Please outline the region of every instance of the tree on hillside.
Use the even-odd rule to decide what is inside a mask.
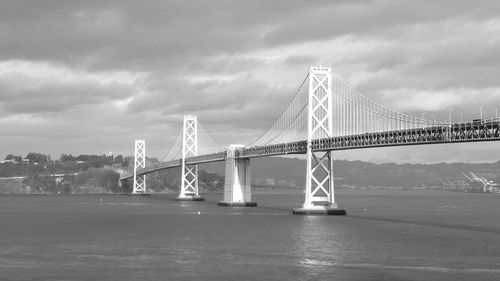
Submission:
[[[120,165],[123,161],[123,156],[121,155],[119,155],[115,157],[113,161],[115,163],[120,163]]]
[[[71,154],[63,154],[65,153],[61,154],[60,159],[60,161],[64,162],[65,161],[74,161],[77,159]]]
[[[42,154],[40,153],[30,152],[30,154],[29,152],[25,158],[30,160],[30,162],[39,163],[45,163],[49,161],[50,159],[51,158],[47,155]]]
[[[16,162],[21,162],[22,160],[22,156],[17,156],[12,154],[8,154],[5,158],[5,160],[14,160]]]
[[[133,157],[129,156],[125,156],[122,163],[122,167],[126,168],[130,170],[133,169],[133,163],[134,165]]]
[[[29,177],[24,180],[23,183],[24,184],[30,187],[30,189],[36,192],[47,193],[57,193],[58,189],[57,188],[57,184],[55,179],[50,177],[41,177],[37,174],[34,175]]]
[[[76,159],[77,161],[81,161],[85,162],[88,167],[100,168],[100,167],[112,165],[113,161],[113,157],[112,156],[108,156],[103,154],[104,155],[79,155]]]

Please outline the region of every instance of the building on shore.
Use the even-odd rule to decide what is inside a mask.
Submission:
[[[451,180],[447,178],[439,178],[442,184],[443,190],[449,191],[466,192],[489,192],[496,193],[500,192],[500,188],[498,184],[494,182],[489,180],[485,177],[481,177],[471,172],[467,173],[462,173],[463,177],[457,178]]]

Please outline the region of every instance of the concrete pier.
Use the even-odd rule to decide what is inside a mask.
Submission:
[[[250,169],[250,159],[246,158],[240,159],[235,157],[235,153],[238,149],[243,147],[243,145],[231,145],[227,150],[226,166],[225,171],[224,201],[218,203],[219,206],[244,207],[253,207],[257,206],[257,203],[251,201]]]

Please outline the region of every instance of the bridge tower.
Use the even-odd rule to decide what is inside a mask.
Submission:
[[[308,118],[307,159],[307,169],[305,195],[305,200],[302,208],[293,209],[293,214],[313,214],[346,215],[345,210],[339,209],[335,201],[334,190],[333,160],[331,151],[322,152],[312,150],[312,140],[322,138],[329,138],[333,137],[333,125],[332,72],[330,68],[319,66],[314,66],[310,68],[309,77]]]
[[[146,174],[141,175],[137,175],[137,168],[145,168],[145,140],[135,140],[134,159],[134,176],[133,178],[134,182],[133,187],[133,194],[142,194],[146,193]]]
[[[183,131],[183,135],[181,171],[181,188],[180,193],[176,200],[181,201],[204,201],[204,198],[200,197],[198,191],[198,169],[197,165],[190,165],[186,164],[186,158],[189,157],[198,155],[198,137],[197,130],[198,124],[196,116],[184,116]]]
[[[253,207],[257,206],[256,202],[251,202],[250,168],[250,158],[237,158],[238,149],[245,147],[242,145],[231,145],[227,150],[227,156],[225,160],[225,174],[224,197],[224,201],[218,203],[219,206]]]

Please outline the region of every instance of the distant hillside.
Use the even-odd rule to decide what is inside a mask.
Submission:
[[[360,161],[335,160],[334,164],[335,184],[339,188],[441,188],[441,179],[448,179],[452,181],[463,178],[462,173],[472,172],[500,184],[500,161],[494,163],[472,164],[463,163],[415,164],[398,164],[392,163],[376,164]],[[68,176],[59,181],[53,178],[44,178],[42,173],[35,170],[46,166],[20,163],[16,164],[6,163],[0,166],[4,172],[16,175],[21,171],[29,171],[27,177],[23,179],[4,179],[0,181],[0,193],[126,193],[131,192],[132,188],[130,181],[120,186],[118,182],[119,175],[115,170],[130,168],[131,161],[115,163],[113,169],[109,166],[97,168],[78,165],[72,161],[56,163],[67,171],[78,171],[78,176]],[[253,187],[269,187],[299,189],[303,189],[305,184],[306,161],[298,158],[269,157],[251,159],[251,183]],[[147,175],[147,189],[154,193],[177,193],[180,185],[180,167]],[[200,165],[199,174],[199,182],[200,192],[222,191],[224,186],[225,162]],[[158,160],[148,159],[148,164],[154,164]]]
[[[462,172],[472,172],[500,183],[500,162],[475,164],[463,163],[413,164],[398,164],[392,163],[376,164],[360,161],[335,160],[334,165],[334,172],[337,184],[346,187],[392,187],[415,188],[436,187],[441,186],[440,178],[454,179],[462,177]],[[251,170],[252,186],[285,187],[302,189],[305,183],[306,160],[294,158],[268,157],[270,158],[256,158],[251,160]],[[224,176],[224,163],[217,163],[205,164],[200,168]]]
[[[92,193],[118,193],[129,192],[120,186],[118,181],[120,174],[112,169],[122,170],[130,165],[132,157],[119,155],[115,157],[112,155],[84,155],[74,156],[70,154],[62,154],[59,159],[51,160],[50,156],[41,153],[31,152],[24,157],[19,155],[8,154],[3,161],[0,161],[0,194],[69,194]]]

